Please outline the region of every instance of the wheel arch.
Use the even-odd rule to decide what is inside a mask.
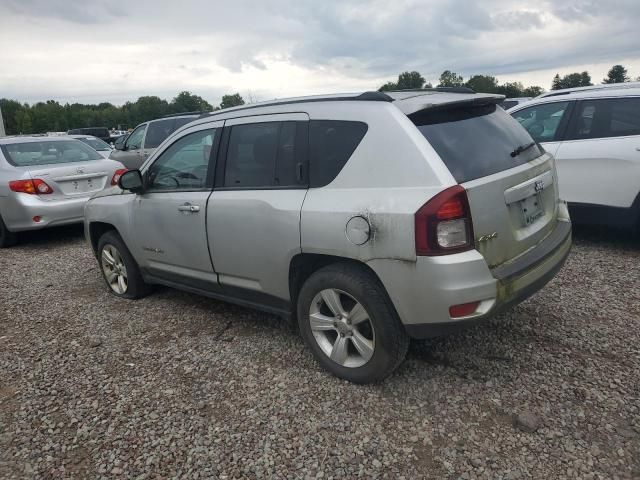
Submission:
[[[101,222],[97,221],[95,222],[90,222],[88,231],[89,235],[89,240],[94,254],[97,254],[99,240],[103,235],[109,231],[115,231],[118,235],[122,236],[116,227],[112,224],[105,222]]]
[[[368,265],[361,261],[350,258],[323,254],[300,253],[293,257],[290,262],[289,271],[289,288],[292,310],[292,312],[295,316],[297,300],[300,290],[307,279],[315,272],[327,266],[335,264],[346,264],[365,270],[373,276],[378,282],[384,292],[389,303],[393,309],[397,311],[383,283],[375,271]]]

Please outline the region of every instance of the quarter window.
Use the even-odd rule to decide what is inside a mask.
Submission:
[[[300,186],[302,182],[299,174],[301,167],[300,149],[296,147],[299,131],[304,126],[299,126],[297,122],[266,122],[232,126],[230,130],[224,179],[224,187],[238,188],[283,187]]]
[[[574,140],[613,137],[635,135],[640,135],[640,98],[617,98],[613,99],[589,100],[580,102],[571,123],[569,131],[568,138]]]
[[[548,142],[556,140],[557,131],[561,121],[567,109],[569,102],[556,102],[552,103],[542,104],[520,110],[512,114],[515,119],[526,129],[534,140],[538,142]]]
[[[206,188],[210,163],[216,133],[216,129],[210,129],[189,134],[179,139],[163,152],[148,170],[148,190],[198,190]]]
[[[332,182],[343,168],[367,132],[368,127],[366,123],[351,121],[313,120],[310,124],[309,131],[310,187],[322,187]]]

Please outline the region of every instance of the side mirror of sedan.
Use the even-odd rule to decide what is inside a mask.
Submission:
[[[122,189],[134,193],[139,194],[144,192],[144,184],[141,172],[138,170],[128,170],[127,172],[123,173],[120,177],[118,181],[118,186]]]

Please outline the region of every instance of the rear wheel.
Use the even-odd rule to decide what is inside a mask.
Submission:
[[[145,296],[150,293],[151,289],[143,280],[138,266],[131,254],[119,235],[114,231],[110,231],[102,235],[98,243],[98,259],[103,277],[112,293],[120,297],[131,299],[136,299]]]
[[[379,281],[372,273],[361,267],[339,264],[326,267],[314,273],[303,285],[298,300],[298,321],[302,336],[321,365],[338,377],[357,383],[369,383],[383,380],[402,362],[408,349],[409,339],[402,326]]]
[[[0,217],[0,248],[7,248],[12,246],[17,243],[17,236],[14,232],[10,232],[7,228],[1,216]]]

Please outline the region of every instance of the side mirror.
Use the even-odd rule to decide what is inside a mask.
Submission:
[[[115,149],[121,151],[125,150],[125,143],[124,141],[122,142],[115,142],[114,145]]]
[[[129,170],[121,175],[118,181],[118,185],[121,189],[129,191],[133,193],[139,194],[144,192],[144,184],[141,172],[138,170]]]

